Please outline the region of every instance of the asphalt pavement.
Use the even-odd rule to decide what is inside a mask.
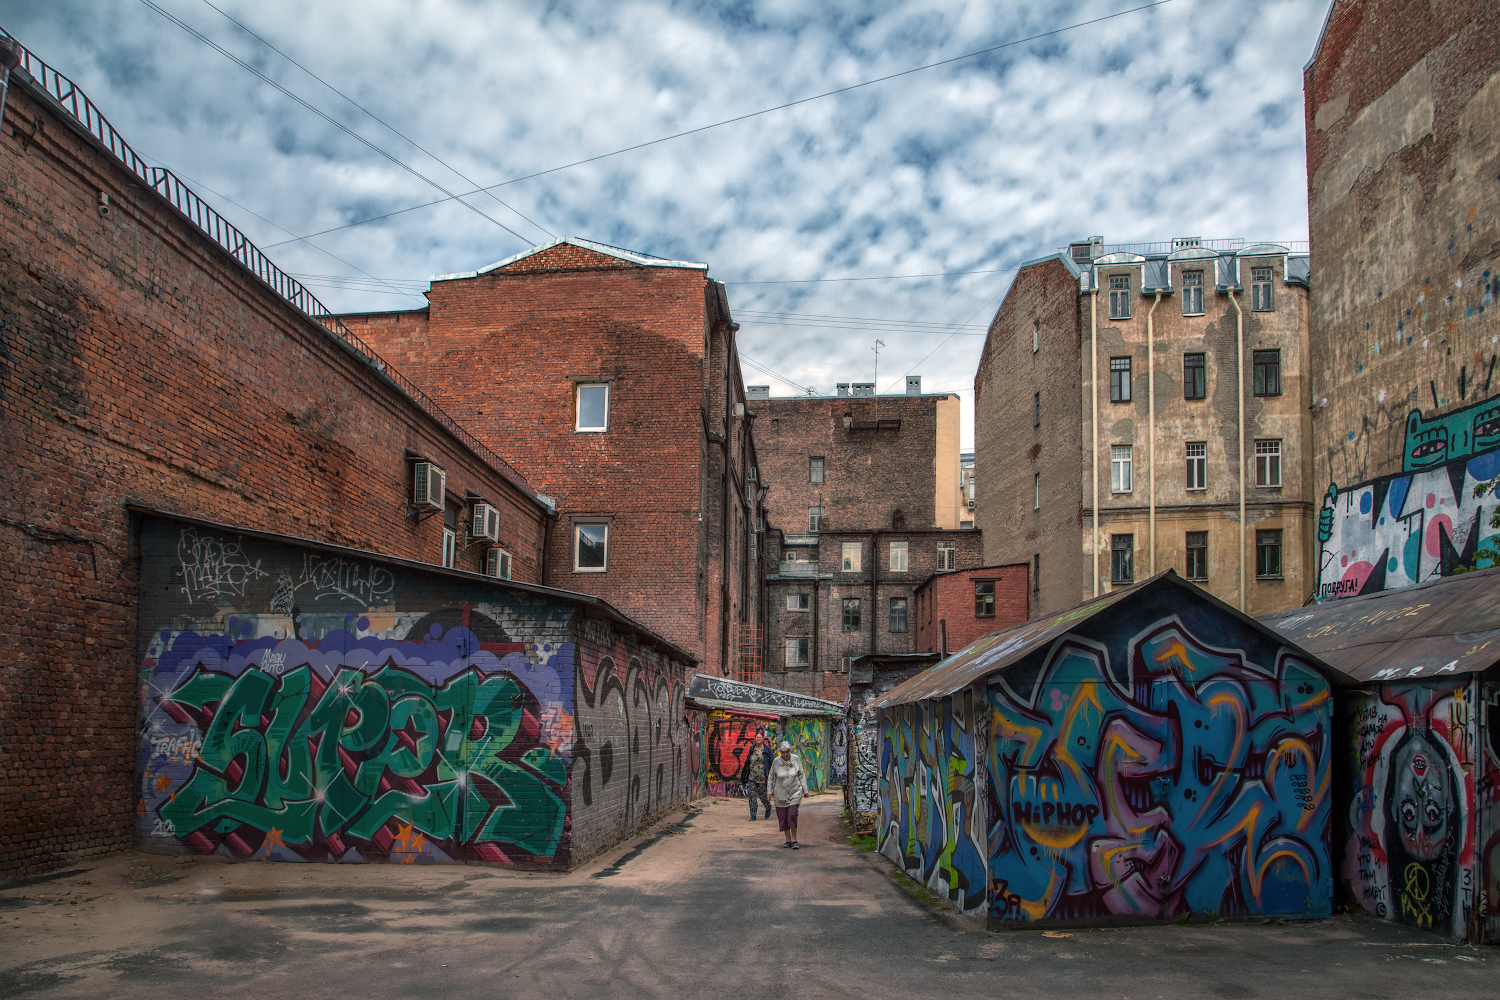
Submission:
[[[178,858],[128,853],[77,866],[65,873],[0,889],[0,997],[277,997],[656,998],[944,997],[1147,998],[1218,997],[1460,998],[1500,996],[1500,949],[1461,946],[1429,934],[1350,915],[1286,926],[1224,923],[1085,930],[987,932],[928,903],[879,856],[850,847],[838,826],[841,798],[828,792],[803,804],[802,851],[782,850],[772,821],[749,822],[742,800],[709,801],[679,812],[570,874],[522,873],[476,865],[427,866],[236,863],[217,857]]]

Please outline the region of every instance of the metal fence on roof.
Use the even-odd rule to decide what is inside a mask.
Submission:
[[[149,165],[117,131],[88,96],[68,78],[51,67],[1,26],[0,36],[10,41],[20,64],[12,73],[25,72],[59,109],[108,150],[112,156],[283,299],[324,328],[385,377],[473,453],[532,497],[536,492],[504,461],[454,420],[418,386],[388,364],[360,338],[354,334],[300,282],[278,267],[240,231],[166,168]]]

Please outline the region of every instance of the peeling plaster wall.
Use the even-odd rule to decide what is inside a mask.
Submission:
[[[1494,503],[1476,504],[1471,486],[1500,472],[1500,409],[1486,403],[1500,398],[1495,372],[1500,336],[1493,307],[1500,285],[1500,69],[1500,6],[1457,2],[1417,3],[1406,0],[1339,0],[1305,76],[1312,270],[1314,485],[1323,498],[1316,541],[1320,600],[1394,588],[1495,561],[1483,553]]]

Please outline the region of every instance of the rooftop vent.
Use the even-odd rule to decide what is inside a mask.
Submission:
[[[874,383],[852,383],[850,386],[850,395],[855,396],[871,396],[875,395],[875,387]]]
[[[746,398],[752,400],[770,398],[770,387],[767,385],[746,386]]]
[[[906,395],[922,395],[921,380],[921,376],[906,376]]]
[[[1202,246],[1203,242],[1201,237],[1183,237],[1172,239],[1171,243],[1173,251],[1188,248],[1198,248]]]
[[[849,383],[838,383],[836,387],[837,396],[846,396],[850,395],[850,388]]]
[[[1084,241],[1078,241],[1070,244],[1069,249],[1072,259],[1077,262],[1087,262],[1103,255],[1103,236],[1092,236]]]

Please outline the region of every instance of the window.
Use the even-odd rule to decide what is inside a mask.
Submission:
[[[823,514],[823,508],[819,507],[810,507],[808,521],[808,534],[815,534],[819,533]]]
[[[1282,577],[1282,529],[1256,530],[1256,575],[1258,579],[1276,579]]]
[[[861,600],[856,598],[844,598],[842,602],[842,628],[844,632],[858,632],[861,628]]]
[[[1035,392],[1033,399],[1033,427],[1040,427],[1040,392]]]
[[[1193,581],[1207,581],[1208,577],[1207,564],[1207,531],[1202,531],[1186,532],[1186,579]]]
[[[1128,357],[1111,357],[1110,362],[1110,396],[1111,402],[1129,402],[1131,398],[1131,375],[1132,359]]]
[[[889,631],[893,633],[903,633],[907,631],[907,598],[892,598],[890,602]]]
[[[1040,334],[1040,324],[1039,320],[1034,320],[1032,344],[1032,349],[1033,353],[1039,352]]]
[[[974,529],[974,522],[971,520],[960,520],[960,529],[965,530]]]
[[[579,383],[576,388],[575,423],[575,430],[581,432],[602,432],[607,430],[610,383]]]
[[[1255,396],[1281,395],[1280,350],[1255,350],[1253,354],[1253,391]]]
[[[1182,274],[1182,310],[1184,316],[1199,315],[1204,314],[1203,289],[1203,282],[1204,272],[1200,270],[1184,270]]]
[[[889,547],[889,571],[894,572],[907,572],[908,566],[908,541],[892,541]]]
[[[1206,395],[1206,357],[1204,353],[1186,353],[1184,357],[1184,399],[1204,399]]]
[[[445,527],[443,531],[441,566],[452,568],[456,566],[457,534],[453,528]]]
[[[938,571],[951,571],[956,569],[956,542],[938,542],[936,551]]]
[[[824,483],[824,461],[823,457],[811,457],[809,460],[809,481],[812,483]]]
[[[1186,447],[1186,490],[1206,490],[1206,442],[1187,442]]]
[[[1132,445],[1116,445],[1111,447],[1111,491],[1117,493],[1127,493],[1132,491]]]
[[[1033,572],[1032,576],[1033,588],[1033,597],[1039,596],[1040,562],[1040,554],[1038,553],[1033,555]]]
[[[574,564],[574,572],[604,572],[607,568],[607,559],[609,523],[575,523]]]
[[[1281,461],[1281,440],[1256,440],[1255,445],[1255,486],[1274,488],[1282,486]]]
[[[1034,473],[1034,485],[1033,510],[1040,510],[1040,505],[1041,494],[1040,487],[1040,473]]]
[[[1111,583],[1128,583],[1133,582],[1133,534],[1116,534],[1111,536]]]
[[[810,637],[788,637],[785,641],[786,666],[810,666],[810,648],[811,642]]]
[[[1128,275],[1110,276],[1109,283],[1110,288],[1109,297],[1110,319],[1130,319],[1130,280]]]
[[[862,542],[842,542],[842,571],[849,572],[859,572],[862,568],[861,552]]]
[[[982,581],[974,583],[975,605],[975,617],[993,617],[995,613],[995,585],[993,581]]]
[[[1273,269],[1269,267],[1257,267],[1252,269],[1252,311],[1274,311],[1272,292]]]
[[[810,606],[810,594],[806,593],[793,593],[787,595],[787,608],[790,610],[808,610]]]

